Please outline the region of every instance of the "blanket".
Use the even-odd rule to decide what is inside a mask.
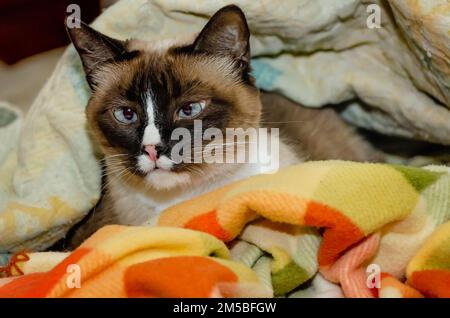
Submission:
[[[229,0],[212,1],[170,0],[121,0],[103,13],[94,23],[94,27],[110,36],[122,39],[131,37],[152,40],[188,35],[199,31],[213,13],[221,7],[232,2],[242,7],[247,16],[252,35],[252,66],[257,86],[269,91],[276,91],[306,106],[313,107],[343,103],[343,115],[350,123],[387,134],[432,141],[443,144],[450,144],[449,80],[450,68],[448,21],[449,2],[437,0],[370,0],[286,0],[281,6],[277,1]],[[83,218],[99,199],[101,186],[101,172],[96,147],[91,140],[86,129],[85,107],[90,95],[79,59],[73,47],[69,46],[48,81],[39,94],[25,118],[0,127],[0,252],[15,252],[25,249],[37,251],[46,249],[64,236],[70,227]]]
[[[62,253],[42,253],[21,254],[24,258],[17,258],[11,267],[11,273],[26,273],[28,274],[12,281],[0,282],[0,297],[77,297],[218,297],[222,296],[233,297],[266,297],[270,294],[268,289],[263,286],[255,273],[244,265],[230,260],[230,254],[224,243],[210,235],[190,230],[162,227],[155,229],[141,227],[107,226],[97,232],[75,251],[69,255]],[[54,268],[47,272],[41,271],[57,261],[61,261]]]
[[[274,174],[255,176],[168,208],[146,228],[109,226],[96,233],[62,262],[48,272],[21,276],[5,283],[0,289],[0,296],[44,296],[48,297],[71,296],[172,296],[176,297],[235,296],[249,297],[251,292],[261,296],[321,297],[450,297],[450,173],[447,167],[432,166],[425,169],[383,164],[367,164],[339,161],[308,162],[286,168]],[[7,266],[10,275],[40,271],[49,266],[35,265],[43,262],[40,253],[26,254],[30,260],[16,259]],[[79,290],[66,287],[68,264],[78,264],[82,276]],[[218,270],[217,264],[225,266],[234,276]],[[197,289],[198,280],[208,287]],[[229,277],[235,277],[231,288]],[[45,257],[45,263],[55,257]]]

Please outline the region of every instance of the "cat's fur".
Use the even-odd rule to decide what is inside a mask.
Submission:
[[[257,164],[237,164],[173,163],[169,154],[175,142],[170,140],[171,132],[178,127],[184,127],[193,132],[193,120],[176,117],[181,105],[202,100],[208,104],[196,119],[202,119],[204,129],[214,126],[224,132],[226,128],[260,128],[262,109],[260,94],[250,74],[250,62],[249,31],[244,14],[238,7],[232,5],[223,8],[214,15],[196,38],[182,42],[167,41],[159,43],[152,43],[136,40],[121,41],[109,38],[82,24],[81,28],[68,30],[71,39],[81,58],[92,93],[86,112],[90,131],[103,152],[106,176],[103,195],[99,204],[77,228],[69,246],[75,247],[101,226],[112,223],[136,225],[144,223],[167,207],[181,201],[239,179],[260,173],[262,168]],[[280,147],[280,167],[301,162],[303,157],[310,159],[326,159],[335,158],[366,161],[373,160],[373,151],[363,140],[356,137],[332,110],[324,112],[302,108],[282,97],[267,94],[262,99],[265,104],[264,123],[286,122],[286,115],[292,124],[285,127],[294,143],[301,142],[293,147],[281,142]],[[137,121],[128,125],[118,122],[113,113],[120,107],[130,107],[137,115]],[[154,145],[159,159],[154,162],[149,159],[149,154],[143,146]]]

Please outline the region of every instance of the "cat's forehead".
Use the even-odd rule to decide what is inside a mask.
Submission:
[[[119,86],[122,90],[126,90],[127,97],[133,99],[144,91],[151,91],[173,95],[175,97],[185,92],[208,87],[221,92],[226,92],[238,86],[242,85],[241,77],[233,65],[233,61],[225,57],[186,54],[178,51],[184,44],[170,40],[161,43],[153,44],[141,41],[130,41],[129,49],[139,49],[137,56],[133,59],[127,62],[116,66],[112,72],[116,74],[110,78],[114,80],[108,84],[109,87],[115,87]]]

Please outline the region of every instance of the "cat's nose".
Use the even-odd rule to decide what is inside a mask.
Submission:
[[[156,161],[158,156],[157,155],[157,151],[155,145],[146,145],[145,147],[144,145],[144,150],[148,155],[151,161]]]

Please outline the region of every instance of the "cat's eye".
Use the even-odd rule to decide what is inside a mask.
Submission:
[[[131,124],[137,121],[137,115],[135,111],[132,108],[128,107],[118,107],[114,109],[113,113],[116,120],[124,124]]]
[[[200,100],[202,101],[194,102],[190,103],[183,106],[179,109],[177,115],[179,119],[188,119],[196,117],[196,116],[202,112],[206,105],[206,101],[204,100]]]

